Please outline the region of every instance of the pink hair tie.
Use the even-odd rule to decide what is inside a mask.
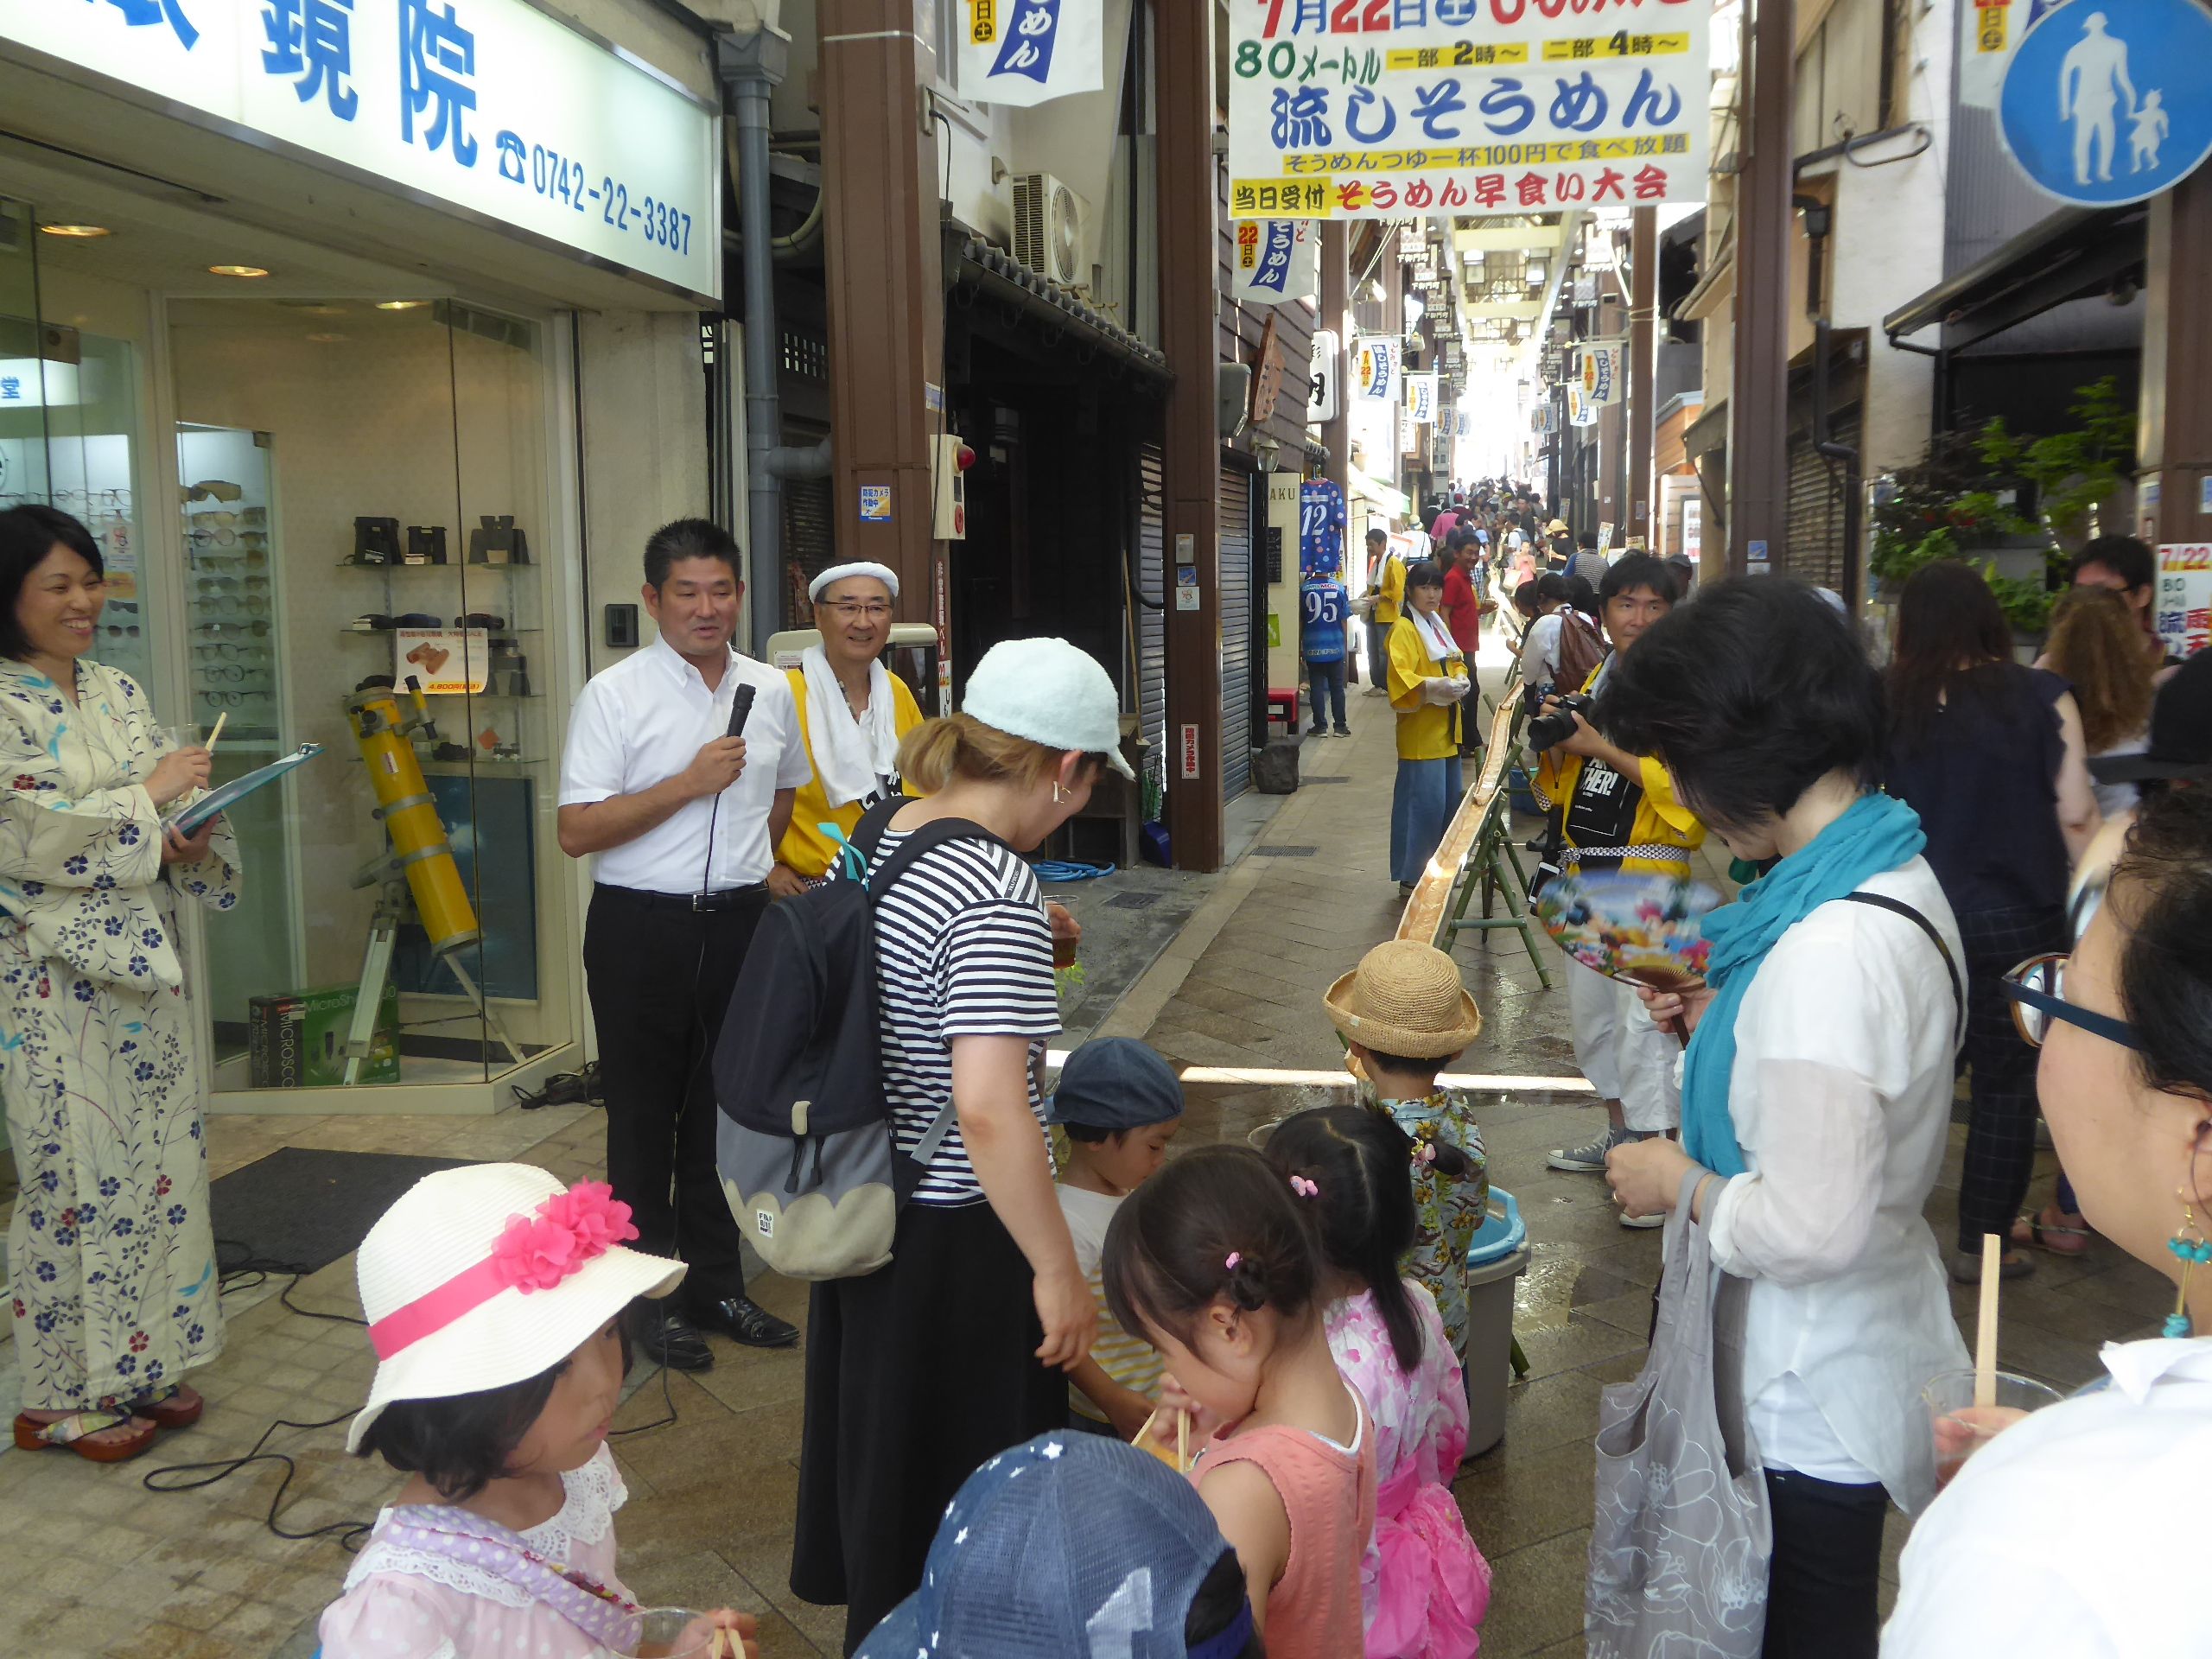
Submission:
[[[1232,1251],[1226,1257],[1224,1264],[1225,1270],[1233,1272],[1242,1261],[1241,1252]]]
[[[1289,1179],[1289,1185],[1294,1194],[1301,1198],[1311,1199],[1318,1197],[1318,1185],[1313,1181],[1294,1174]]]

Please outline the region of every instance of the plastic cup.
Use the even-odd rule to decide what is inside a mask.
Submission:
[[[155,734],[158,753],[165,754],[184,748],[196,746],[200,742],[197,726],[167,725],[155,728]]]
[[[643,1610],[637,1617],[637,1637],[630,1651],[638,1659],[709,1659],[714,1645],[715,1628],[709,1616],[678,1606]]]
[[[2031,1412],[2061,1401],[2061,1393],[2046,1384],[2014,1373],[1997,1371],[1995,1404],[1986,1408],[1974,1405],[1976,1373],[1971,1370],[1955,1370],[1938,1374],[1921,1391],[1930,1416],[1939,1488],[1949,1483],[1970,1456]]]
[[[1056,969],[1065,969],[1075,966],[1077,959],[1078,940],[1068,938],[1055,936],[1052,941],[1053,963]]]

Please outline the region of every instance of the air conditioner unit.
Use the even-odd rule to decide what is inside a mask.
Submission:
[[[1087,233],[1087,209],[1082,199],[1048,173],[1017,174],[1013,180],[1014,225],[1014,254],[1020,263],[1055,283],[1073,288],[1081,281],[1081,262]]]

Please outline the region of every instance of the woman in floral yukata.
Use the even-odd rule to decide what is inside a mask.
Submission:
[[[0,513],[0,1094],[21,1185],[9,1234],[16,1343],[24,1408],[14,1421],[16,1445],[25,1450],[64,1446],[96,1462],[120,1461],[144,1451],[160,1429],[196,1421],[203,1402],[181,1377],[218,1356],[224,1335],[211,1227],[198,1069],[175,937],[181,897],[227,910],[238,899],[236,845],[218,820],[189,838],[162,827],[163,811],[208,781],[210,758],[201,747],[164,751],[144,691],[126,676],[87,659],[105,595],[100,550],[78,520],[32,505]]]

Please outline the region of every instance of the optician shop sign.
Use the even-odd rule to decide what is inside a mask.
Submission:
[[[158,97],[225,127],[294,148],[380,185],[448,205],[696,296],[719,296],[721,259],[718,116],[656,73],[581,35],[524,0],[0,0],[0,39]]]
[[[1233,218],[1395,218],[1433,213],[1483,216],[1704,200],[1712,79],[1707,41],[1713,0],[1240,0],[1230,10],[1229,144]]]

